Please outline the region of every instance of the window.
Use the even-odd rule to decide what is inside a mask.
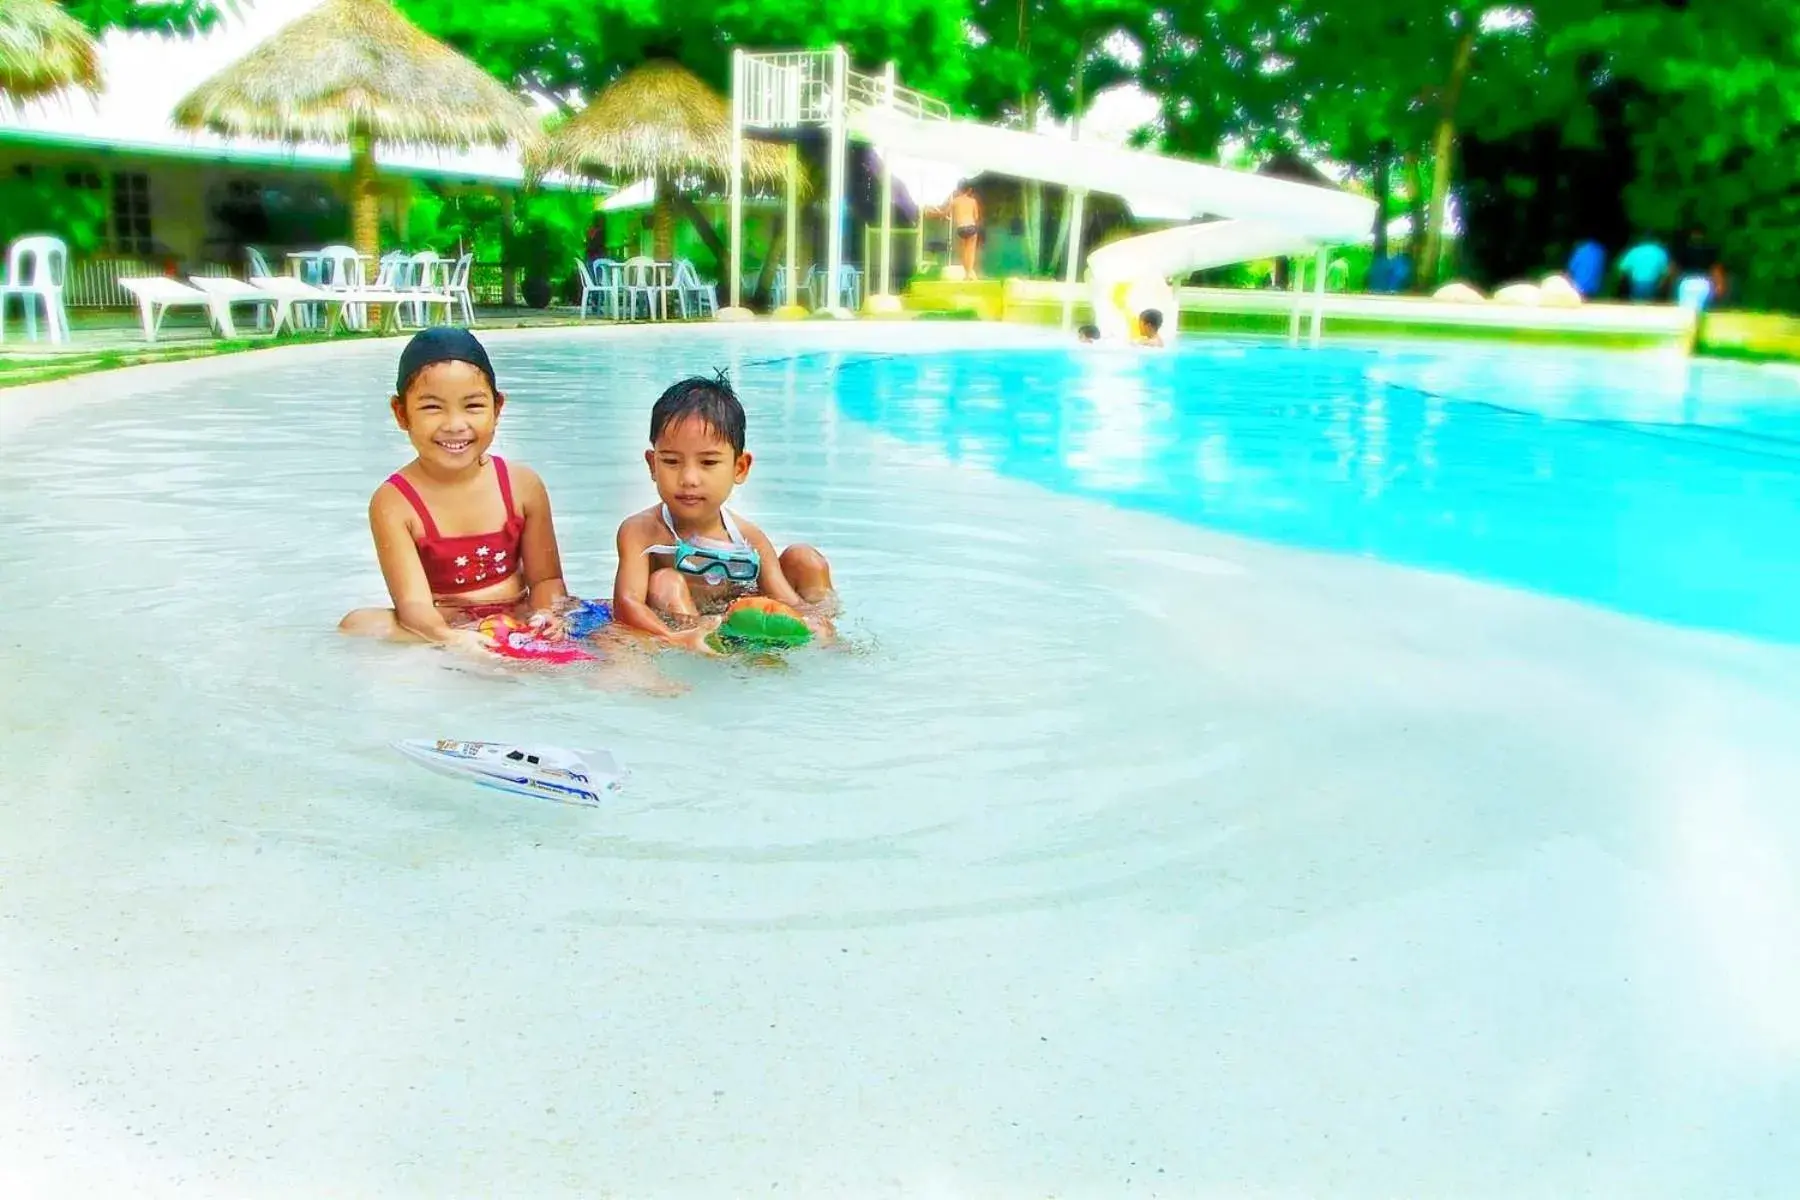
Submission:
[[[115,172],[113,176],[113,217],[112,221],[113,247],[116,253],[146,255],[154,253],[151,222],[148,176],[138,172]]]

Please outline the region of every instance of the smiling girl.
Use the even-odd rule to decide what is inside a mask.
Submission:
[[[537,473],[488,453],[505,400],[484,347],[468,330],[438,326],[420,331],[402,352],[391,409],[418,455],[374,491],[368,514],[379,561],[393,607],[352,610],[340,623],[341,632],[477,649],[490,643],[471,626],[488,616],[535,611],[534,622],[556,626],[551,614],[567,596],[547,492]]]

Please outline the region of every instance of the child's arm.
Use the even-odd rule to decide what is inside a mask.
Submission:
[[[397,625],[427,642],[443,645],[462,645],[474,639],[486,641],[471,631],[453,629],[435,605],[412,534],[407,525],[412,508],[392,487],[384,485],[377,490],[370,503],[369,516],[380,568],[393,604]]]
[[[769,539],[760,528],[748,521],[740,518],[739,525],[744,537],[760,556],[761,568],[756,589],[762,594],[787,606],[797,608],[803,604],[802,599],[782,571],[778,554]]]
[[[646,633],[665,641],[710,653],[704,639],[709,630],[706,625],[679,632],[671,629],[649,605],[648,594],[651,569],[647,549],[656,543],[661,532],[660,525],[647,523],[643,513],[626,519],[619,527],[616,542],[618,561],[613,598],[613,619],[620,624]]]
[[[536,472],[522,466],[512,466],[512,475],[524,522],[521,551],[532,610],[541,613],[551,613],[567,596],[550,502],[545,486]]]

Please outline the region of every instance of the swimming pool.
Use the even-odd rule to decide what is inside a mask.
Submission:
[[[650,400],[677,371],[729,367],[745,394],[757,467],[740,505],[778,535],[826,547],[840,577],[853,653],[800,655],[782,672],[680,661],[678,699],[598,691],[576,679],[452,671],[439,655],[338,639],[335,618],[381,592],[362,515],[372,484],[406,457],[380,398],[398,343],[246,356],[17,429],[0,473],[0,573],[30,607],[1,642],[0,1063],[0,1175],[48,1196],[84,1189],[190,1196],[789,1193],[832,1195],[1788,1195],[1797,1179],[1785,1134],[1800,1115],[1799,662],[1794,623],[1798,386],[1772,371],[1542,351],[1197,343],[1161,358],[1079,353],[1030,330],[856,326],[518,334],[491,341],[511,406],[497,447],[546,475],[572,586],[604,590],[615,521],[650,495],[641,457]],[[634,772],[616,806],[582,811],[492,794],[418,771],[385,744],[433,734],[608,745]]]

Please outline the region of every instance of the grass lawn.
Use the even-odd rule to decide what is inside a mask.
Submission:
[[[46,354],[0,354],[0,389],[22,385],[56,380],[93,372],[149,363],[180,361],[279,346],[301,345],[326,340],[322,333],[301,333],[275,338],[182,341],[138,346],[98,347],[90,351],[78,350]],[[334,340],[370,336],[353,332],[337,334]]]

